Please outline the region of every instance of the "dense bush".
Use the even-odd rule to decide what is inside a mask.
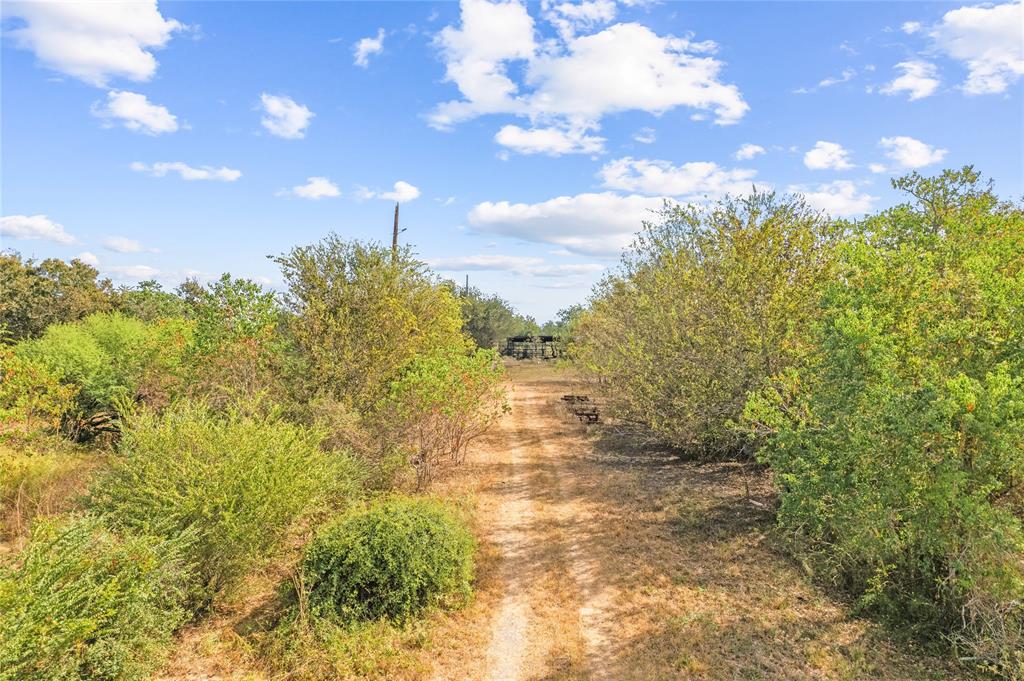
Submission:
[[[289,289],[285,299],[292,316],[288,329],[308,363],[306,382],[363,414],[369,414],[407,364],[419,355],[466,346],[458,302],[448,287],[436,282],[424,265],[412,258],[407,248],[395,252],[375,244],[345,242],[333,234],[318,244],[296,248],[277,259]]]
[[[517,313],[508,302],[496,295],[486,295],[477,288],[463,288],[457,290],[463,319],[463,329],[476,343],[481,348],[496,348],[509,336],[532,334],[539,332],[539,327],[534,319]]]
[[[31,259],[23,259],[16,253],[0,252],[0,318],[0,337],[16,341],[38,336],[50,325],[77,321],[91,314],[111,310],[113,303],[113,291],[110,280],[98,280],[98,270],[79,260],[68,262],[52,258],[37,262]]]
[[[726,199],[710,206],[666,206],[658,223],[647,224],[623,261],[621,270],[605,279],[597,288],[588,311],[574,315],[572,352],[583,371],[601,383],[614,414],[624,421],[640,424],[671,444],[704,453],[733,453],[743,444],[728,425],[741,415],[747,393],[798,359],[805,348],[808,328],[818,314],[817,289],[831,275],[831,251],[841,229],[798,199],[758,193],[740,199]]]
[[[57,431],[64,415],[72,411],[78,387],[60,382],[60,376],[41,361],[21,356],[10,346],[0,346],[0,434],[8,434],[15,430],[26,437],[39,430]]]
[[[24,536],[34,518],[50,516],[70,510],[87,487],[90,476],[96,467],[98,457],[90,452],[79,451],[77,447],[56,436],[45,438],[34,438],[30,447],[16,449],[0,442],[0,539],[14,539]]]
[[[126,417],[118,454],[108,475],[98,481],[90,501],[93,508],[106,515],[117,528],[172,538],[190,532],[198,538],[188,554],[208,595],[232,584],[239,576],[277,551],[289,527],[299,518],[327,504],[353,498],[358,481],[356,467],[344,453],[323,451],[319,445],[323,434],[274,418],[253,418],[233,412],[215,416],[203,404],[180,403],[160,415],[144,410]]]
[[[70,416],[79,418],[88,417],[100,412],[114,412],[119,401],[146,398],[163,401],[179,366],[191,333],[191,326],[183,320],[164,320],[148,323],[116,313],[90,315],[79,323],[51,325],[40,338],[24,341],[15,347],[15,354],[20,358],[43,366],[63,383],[77,387],[75,408]]]
[[[183,623],[188,613],[183,606],[184,588],[189,576],[181,554],[183,543],[143,537],[120,537],[107,530],[97,518],[85,518],[37,524],[29,545],[16,561],[0,568],[0,678],[4,681],[53,681],[81,679],[146,679],[163,660],[173,631]]]
[[[1024,675],[1024,542],[1022,481],[1024,477],[1024,210],[997,202],[969,168],[934,179],[911,176],[895,183],[919,198],[916,205],[900,205],[858,224],[839,251],[839,275],[822,289],[822,321],[815,326],[811,356],[749,402],[746,416],[764,443],[759,457],[773,468],[781,493],[780,524],[820,573],[856,595],[864,609],[928,635],[949,635],[965,656],[1012,676]]]
[[[302,567],[304,589],[310,613],[337,616],[344,620],[361,620],[383,618],[402,620],[431,606],[464,601],[471,593],[475,545],[472,535],[457,515],[440,502],[423,499],[394,497],[352,513],[323,529],[306,549]]]
[[[505,370],[494,350],[478,350],[474,353],[440,352],[417,357],[406,368],[401,377],[392,383],[388,394],[379,408],[379,421],[386,425],[389,439],[410,452],[418,487],[422,488],[444,469],[462,463],[468,444],[484,432],[507,409],[502,382]]]

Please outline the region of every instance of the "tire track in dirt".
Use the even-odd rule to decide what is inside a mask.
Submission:
[[[504,498],[500,506],[491,535],[492,542],[499,548],[503,559],[501,575],[505,591],[492,626],[492,633],[486,656],[489,681],[515,681],[522,678],[529,648],[528,639],[530,616],[529,584],[527,583],[525,566],[530,540],[525,529],[534,519],[527,474],[522,467],[524,434],[524,414],[513,405],[512,415],[501,423],[506,436],[498,441],[508,442],[507,459],[511,474],[502,483]]]

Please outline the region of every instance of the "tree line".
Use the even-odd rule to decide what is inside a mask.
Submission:
[[[1009,678],[1024,676],[1024,229],[1022,204],[1000,200],[971,167],[928,178],[915,173],[892,182],[908,201],[857,221],[834,220],[810,208],[801,197],[759,192],[702,206],[668,205],[643,229],[615,272],[603,279],[573,326],[572,357],[610,402],[619,423],[640,429],[694,456],[751,458],[766,468],[778,491],[777,520],[785,545],[823,582],[854,596],[858,608],[927,640],[948,643],[962,659]]]

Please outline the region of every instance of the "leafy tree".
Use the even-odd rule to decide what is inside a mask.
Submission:
[[[928,635],[946,635],[961,647],[962,654],[1011,677],[1024,674],[1024,573],[1020,557],[1024,554],[1024,495],[1024,229],[1024,209],[999,202],[970,167],[930,179],[913,174],[892,183],[917,198],[851,226],[851,237],[838,248],[838,275],[821,287],[822,314],[810,338],[812,348],[804,362],[790,368],[748,402],[746,422],[764,444],[758,456],[772,467],[781,492],[780,524],[819,573],[853,593],[864,609]]]
[[[558,311],[554,320],[550,320],[543,325],[540,330],[541,334],[561,337],[567,339],[572,335],[574,327],[585,310],[584,306],[580,304],[575,304]]]
[[[495,348],[507,337],[537,333],[539,328],[533,318],[521,315],[514,310],[508,302],[496,295],[487,296],[476,288],[462,289],[458,290],[463,320],[463,330],[482,348]]]
[[[181,317],[185,316],[186,308],[184,301],[176,294],[162,290],[162,286],[154,280],[141,281],[136,287],[122,287],[118,293],[117,298],[118,308],[123,314],[147,321],[153,321],[159,319]]]
[[[459,304],[449,289],[432,278],[423,264],[413,258],[407,247],[395,253],[377,244],[344,240],[333,234],[316,244],[297,248],[276,258],[289,288],[284,300],[291,315],[289,331],[307,361],[312,384],[353,407],[361,414],[369,414],[405,366],[416,356],[450,348],[465,348]]]
[[[744,444],[728,425],[740,416],[748,391],[761,387],[768,378],[796,361],[806,349],[806,334],[818,315],[817,288],[832,275],[832,251],[842,229],[795,197],[779,197],[772,193],[755,193],[745,198],[728,198],[709,206],[665,205],[660,222],[648,223],[624,258],[621,269],[598,285],[589,310],[578,316],[571,351],[583,370],[603,384],[618,417],[645,426],[668,443],[707,453],[733,453]]]
[[[16,252],[0,252],[0,312],[0,331],[13,341],[39,336],[51,324],[77,321],[93,313],[111,310],[113,290],[109,280],[99,280],[97,269],[77,259],[67,262],[57,259],[47,259],[39,262],[29,259],[23,260]]]

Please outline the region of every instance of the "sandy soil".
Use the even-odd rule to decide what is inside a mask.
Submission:
[[[689,462],[674,452],[645,446],[602,425],[585,427],[566,413],[560,395],[585,390],[549,365],[523,363],[510,366],[510,414],[474,446],[462,471],[434,491],[472,505],[481,542],[475,598],[465,609],[436,615],[387,653],[385,666],[336,678],[508,681],[710,679],[957,679],[970,677],[949,661],[927,655],[907,641],[896,641],[879,626],[853,616],[849,606],[818,588],[780,548],[769,510],[774,502],[768,479],[746,464]],[[245,645],[230,617],[221,625],[206,624],[182,637],[182,646],[164,679],[275,678],[260,671],[260,662],[244,655]]]

